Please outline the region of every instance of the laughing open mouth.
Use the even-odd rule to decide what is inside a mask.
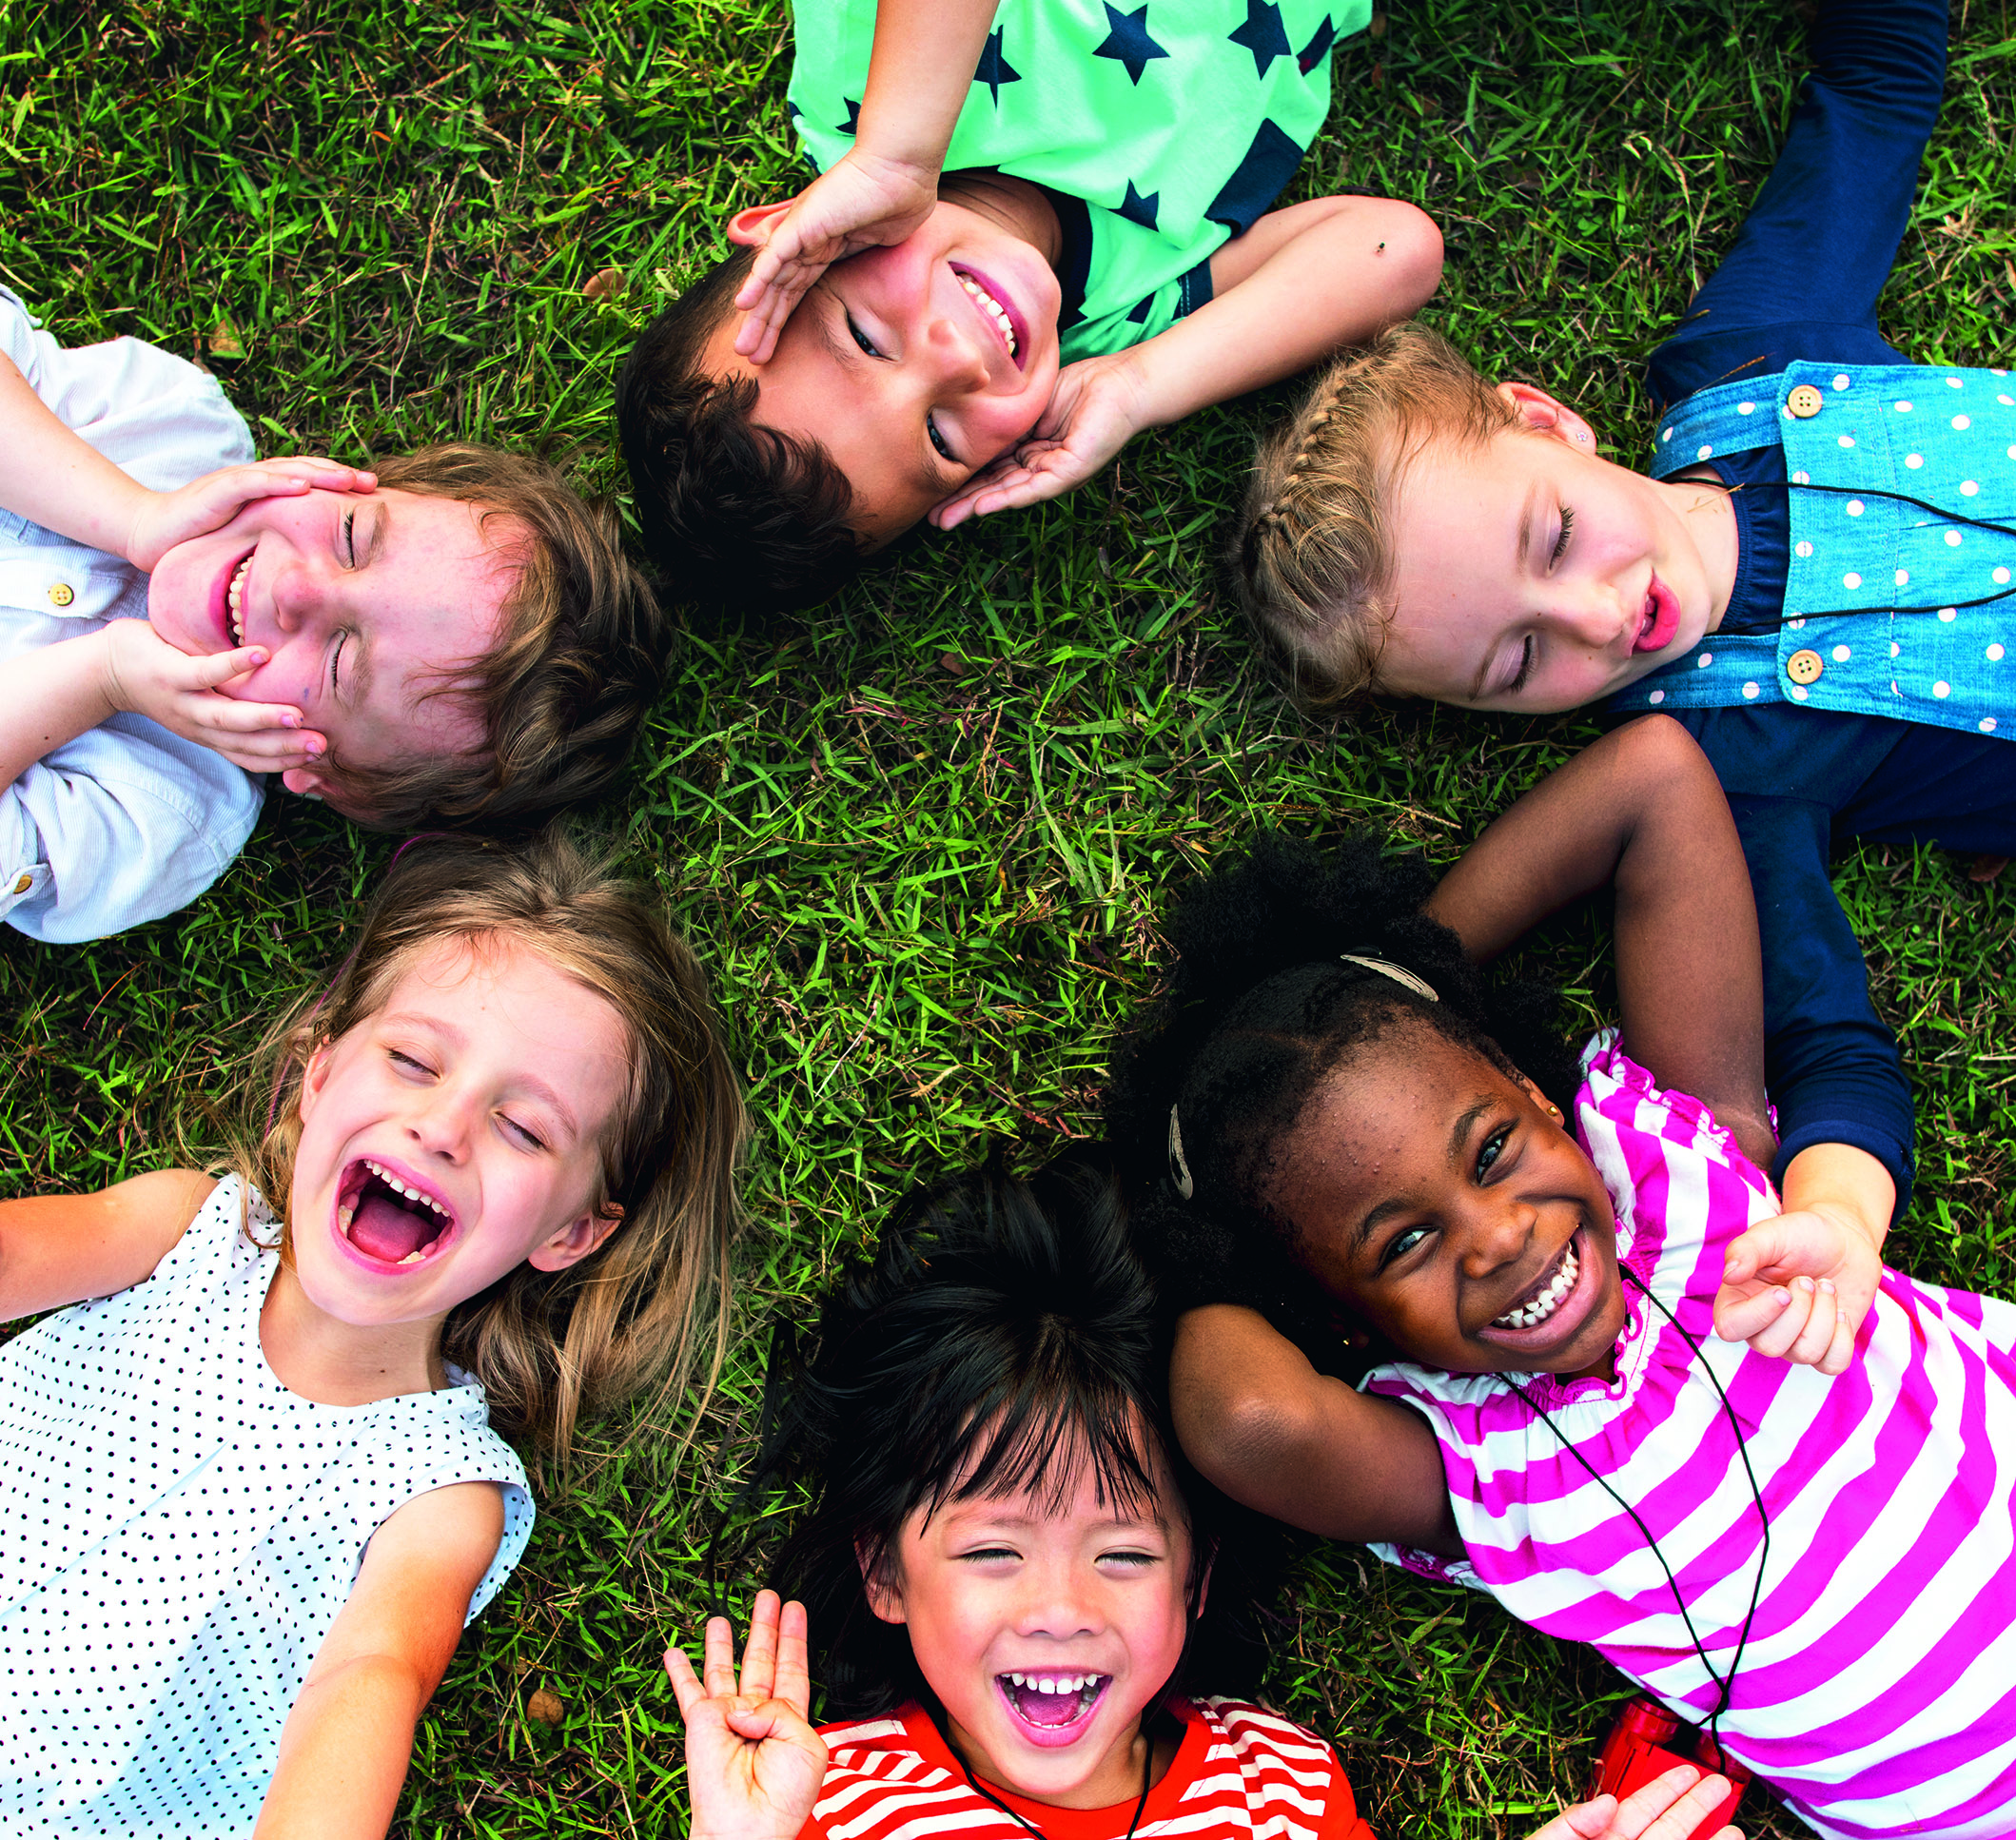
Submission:
[[[1088,1716],[1109,1684],[1112,1676],[1094,1674],[1045,1674],[1011,1673],[996,1675],[997,1684],[1017,1716],[1036,1730],[1056,1730],[1081,1722]]]
[[[368,1258],[388,1265],[412,1265],[425,1262],[456,1225],[454,1214],[443,1202],[370,1159],[360,1159],[347,1168],[338,1193],[337,1226],[351,1245]]]
[[[1493,1321],[1493,1327],[1515,1330],[1531,1329],[1551,1319],[1575,1288],[1581,1265],[1572,1237],[1548,1269],[1513,1308]]]

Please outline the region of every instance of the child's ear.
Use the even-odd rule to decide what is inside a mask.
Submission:
[[[735,214],[728,224],[729,240],[736,245],[759,246],[766,242],[769,230],[774,223],[791,209],[796,200],[789,199],[777,203],[747,208]]]
[[[856,1560],[862,1574],[866,1597],[872,1613],[878,1619],[891,1624],[901,1625],[907,1621],[900,1587],[890,1582],[884,1575],[885,1568],[874,1565],[865,1545],[857,1540],[855,1547]]]
[[[1576,451],[1594,455],[1599,450],[1595,429],[1580,415],[1536,386],[1511,382],[1497,384],[1497,393],[1515,409],[1529,429],[1559,440]]]
[[[297,1114],[304,1124],[307,1120],[326,1082],[333,1055],[334,1042],[323,1038],[313,1049],[304,1069],[297,1101]]]
[[[290,793],[319,800],[324,797],[325,780],[317,770],[310,768],[298,768],[285,771],[281,776],[283,785]]]
[[[563,1270],[594,1254],[621,1223],[623,1211],[619,1205],[609,1202],[600,1212],[586,1212],[568,1223],[533,1251],[526,1262],[537,1269],[552,1272]]]
[[[1532,1100],[1536,1106],[1548,1115],[1555,1123],[1566,1128],[1565,1121],[1560,1107],[1552,1102],[1524,1074],[1515,1074],[1515,1078],[1521,1088]]]

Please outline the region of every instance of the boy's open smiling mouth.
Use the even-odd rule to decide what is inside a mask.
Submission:
[[[1028,1741],[1045,1748],[1067,1746],[1086,1732],[1113,1677],[1098,1673],[1058,1671],[996,1674],[994,1683],[1008,1708],[1019,1732]]]
[[[458,1218],[449,1204],[411,1174],[397,1165],[375,1159],[360,1158],[348,1164],[337,1189],[336,1234],[344,1250],[356,1262],[380,1274],[420,1267],[440,1255],[457,1238]]]
[[[999,339],[1017,371],[1026,369],[1028,347],[1028,331],[1012,303],[996,282],[975,270],[951,263],[953,275],[989,330]]]

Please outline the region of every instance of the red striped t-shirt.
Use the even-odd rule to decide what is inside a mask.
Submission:
[[[1147,1798],[1135,1830],[1136,1840],[1373,1840],[1371,1830],[1358,1817],[1351,1791],[1331,1745],[1285,1719],[1236,1699],[1206,1698],[1170,1704],[1184,1728],[1177,1754]],[[887,1717],[824,1726],[830,1758],[820,1796],[799,1840],[915,1840],[954,1833],[962,1840],[1030,1840],[1028,1830],[976,1791],[924,1709],[910,1703]],[[1122,1840],[1135,1812],[1135,1798],[1104,1809],[1061,1809],[999,1791],[1002,1800],[1047,1840]]]

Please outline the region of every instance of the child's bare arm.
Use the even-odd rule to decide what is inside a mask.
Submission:
[[[1413,313],[1433,292],[1440,276],[1442,241],[1433,222],[1410,204],[1380,198],[1334,195],[1270,213],[1212,257],[1213,299],[1140,346],[1070,364],[1060,374],[1053,401],[1028,439],[931,513],[931,521],[947,530],[971,517],[1031,504],[1072,489],[1102,469],[1135,434],[1295,374],[1342,343],[1357,342]]]
[[[277,1766],[254,1832],[258,1840],[383,1840],[408,1767],[415,1726],[453,1656],[472,1595],[496,1555],[505,1523],[501,1489],[479,1480],[442,1487],[409,1500],[380,1525],[371,1539],[350,1596],[329,1631],[283,1730]]]
[[[943,162],[993,19],[997,0],[879,0],[869,71],[851,150],[786,206],[770,212],[741,214],[733,235],[758,244],[758,255],[734,303],[746,315],[736,336],[735,350],[758,364],[768,361],[795,304],[829,264],[871,246],[898,244],[923,221],[935,204]]]
[[[1704,1099],[1753,1161],[1768,1168],[1775,1148],[1763,1081],[1762,979],[1754,902],[1735,826],[1713,771],[1687,731],[1669,717],[1650,716],[1611,733],[1527,793],[1489,828],[1438,888],[1427,911],[1458,932],[1474,961],[1494,958],[1548,913],[1610,881],[1615,887],[1617,968],[1625,1045],[1664,1086]]]
[[[1304,1530],[1342,1540],[1391,1540],[1455,1557],[1463,1554],[1448,1501],[1444,1471],[1433,1433],[1421,1416],[1397,1402],[1360,1394],[1337,1379],[1318,1373],[1302,1353],[1258,1313],[1242,1305],[1213,1304],[1187,1311],[1179,1321],[1171,1365],[1171,1404],[1175,1426],[1186,1456],[1204,1476],[1237,1500]]]
[[[12,1321],[90,1298],[108,1296],[147,1279],[179,1240],[215,1186],[214,1179],[191,1169],[149,1172],[89,1194],[26,1198],[0,1203],[0,1321]]]
[[[297,456],[221,469],[173,492],[151,491],[107,459],[51,411],[11,360],[0,354],[0,507],[82,543],[124,558],[149,572],[175,542],[222,527],[246,503],[265,497],[297,496],[311,489],[370,490],[376,476],[325,459]]]

